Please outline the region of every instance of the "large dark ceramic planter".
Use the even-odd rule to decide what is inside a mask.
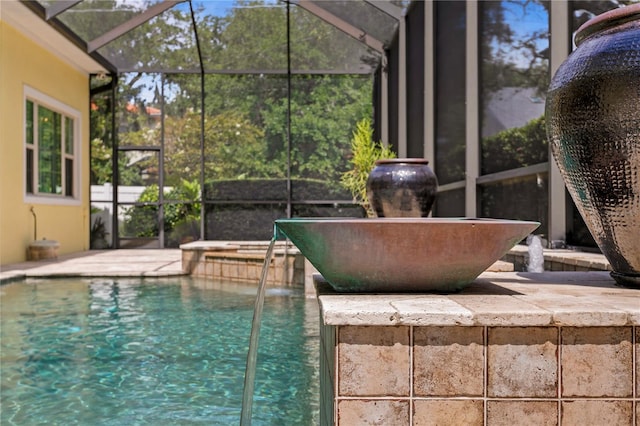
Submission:
[[[577,48],[558,69],[550,85],[546,105],[547,134],[553,154],[568,189],[579,211],[603,253],[611,263],[613,277],[622,285],[640,287],[640,4],[617,9],[598,16],[582,26],[576,36]]]
[[[435,200],[438,185],[436,176],[429,166],[427,160],[414,158],[376,160],[375,166],[369,175],[367,182],[367,195],[372,208],[378,217],[428,217]]]

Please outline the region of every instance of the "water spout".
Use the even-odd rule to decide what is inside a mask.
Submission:
[[[530,235],[527,239],[528,245],[529,261],[527,267],[527,272],[532,272],[539,273],[544,272],[544,258],[543,251],[542,242],[540,237],[536,235]]]

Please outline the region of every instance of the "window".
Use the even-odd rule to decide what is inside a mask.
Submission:
[[[33,89],[25,87],[25,190],[27,198],[40,197],[46,198],[50,201],[54,199],[65,200],[75,200],[79,198],[78,189],[79,165],[78,142],[80,114],[71,108]]]
[[[539,234],[548,234],[548,209],[549,205],[548,182],[548,145],[545,130],[544,114],[546,91],[549,83],[550,1],[504,0],[479,2],[479,48],[480,176],[476,181],[478,188],[477,193],[481,217],[489,217],[540,221],[541,225],[535,232]]]

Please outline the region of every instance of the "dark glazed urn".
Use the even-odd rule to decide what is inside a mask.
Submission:
[[[436,175],[428,165],[428,160],[413,158],[377,160],[375,166],[368,176],[367,185],[367,194],[371,207],[378,217],[424,217],[428,216],[435,200],[438,185]]]
[[[611,264],[613,270],[612,275],[620,285],[640,287],[640,4],[609,11],[587,22],[578,30],[575,40],[578,47],[559,68],[551,82],[546,103],[547,134],[553,155],[566,185],[579,211],[600,248]]]

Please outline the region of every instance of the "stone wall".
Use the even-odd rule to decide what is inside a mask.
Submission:
[[[594,272],[485,272],[470,286],[455,294],[343,294],[334,292],[319,275],[314,276],[320,305],[320,373],[321,391],[320,424],[347,426],[358,424],[403,425],[509,425],[640,425],[640,315],[639,290],[618,287],[606,271]]]
[[[633,327],[436,327],[324,326],[323,331],[321,413],[322,425],[386,424],[401,425],[556,425],[599,424],[632,425],[638,405],[637,389],[640,385],[638,361],[634,364],[634,342],[640,341],[640,331]]]
[[[257,242],[241,244],[228,242],[196,242],[181,246],[182,252],[182,264],[183,272],[192,276],[226,281],[241,282],[253,282],[258,283],[262,272],[268,243]],[[267,284],[278,286],[305,286],[305,259],[295,247],[282,242],[278,242],[269,266],[269,270],[267,274]]]

